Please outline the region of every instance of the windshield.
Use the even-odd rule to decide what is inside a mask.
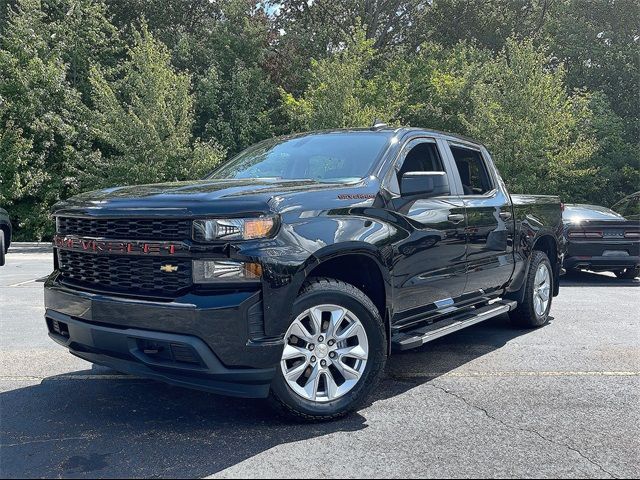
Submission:
[[[344,181],[357,180],[366,176],[388,143],[392,134],[377,132],[351,132],[347,133],[329,133],[311,134],[302,136],[267,140],[247,149],[209,175],[208,179],[273,178],[276,179],[310,179],[322,181]]]

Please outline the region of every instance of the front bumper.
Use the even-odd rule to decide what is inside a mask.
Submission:
[[[281,339],[257,338],[263,330],[261,292],[231,292],[212,295],[199,295],[189,294],[169,302],[139,300],[105,295],[71,289],[59,283],[55,272],[45,283],[45,303],[47,324],[51,338],[67,348],[78,357],[122,371],[171,383],[227,395],[259,398],[267,395],[282,353],[283,343]]]

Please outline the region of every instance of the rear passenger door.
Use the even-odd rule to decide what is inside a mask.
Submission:
[[[513,245],[515,226],[510,198],[488,159],[488,153],[482,148],[464,144],[449,142],[449,150],[462,184],[462,199],[465,206],[467,222],[465,234],[467,242],[466,259],[467,271],[467,282],[465,288],[465,297],[479,297],[503,287],[511,278],[514,266]]]

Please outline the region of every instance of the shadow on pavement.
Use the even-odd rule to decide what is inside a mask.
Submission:
[[[568,271],[565,275],[561,277],[561,286],[587,286],[610,287],[636,287],[640,286],[640,278],[630,279],[619,279],[611,273],[600,273],[588,271]]]
[[[367,427],[366,419],[361,412],[331,423],[309,424],[293,423],[275,416],[265,401],[226,398],[139,379],[70,379],[66,376],[46,378],[41,384],[0,393],[2,458],[0,472],[3,477],[170,477],[201,477],[213,474],[276,446],[340,432],[353,432]],[[419,349],[392,356],[388,364],[387,374],[373,398],[372,403],[393,397],[495,350],[528,331],[512,328],[505,315],[433,342]],[[83,375],[96,373],[84,370],[69,375]]]

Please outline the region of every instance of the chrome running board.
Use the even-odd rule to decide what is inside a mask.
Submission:
[[[406,350],[416,348],[444,336],[508,312],[517,306],[517,301],[500,300],[493,303],[481,307],[477,307],[463,313],[435,322],[431,324],[407,331],[401,331],[392,336],[392,345],[395,350]]]

